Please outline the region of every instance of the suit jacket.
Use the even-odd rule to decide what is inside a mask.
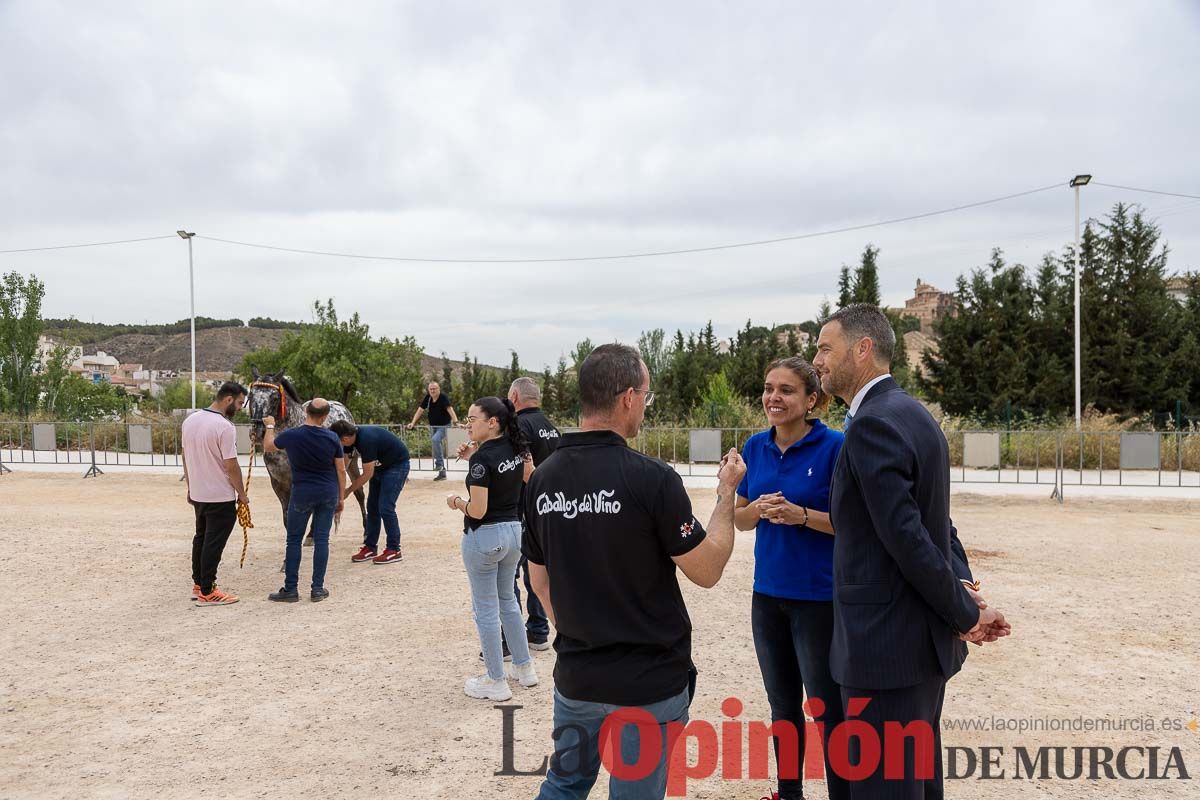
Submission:
[[[831,512],[834,529],[834,627],[831,654],[831,675],[842,686],[869,689],[892,689],[916,685],[939,674],[948,679],[961,668],[967,647],[957,636],[975,626],[980,612],[959,579],[972,579],[966,556],[949,515],[949,459],[945,436],[926,409],[888,377],[869,389],[849,427],[831,484]]]

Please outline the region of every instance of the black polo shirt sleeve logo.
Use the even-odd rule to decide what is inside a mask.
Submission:
[[[678,474],[671,471],[665,477],[658,495],[656,507],[653,514],[655,529],[663,549],[672,557],[684,555],[698,545],[705,538],[706,533],[703,527],[693,514],[690,500]]]

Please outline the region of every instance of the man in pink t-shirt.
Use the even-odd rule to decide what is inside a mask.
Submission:
[[[193,597],[198,608],[237,603],[237,596],[218,589],[215,582],[218,568],[224,548],[237,519],[237,502],[247,502],[236,450],[236,430],[231,420],[243,408],[248,391],[238,382],[225,382],[211,406],[192,413],[182,424],[183,461],[188,490],[188,502],[194,506],[196,520],[192,551]]]

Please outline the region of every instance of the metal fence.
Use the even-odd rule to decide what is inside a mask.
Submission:
[[[182,468],[181,422],[40,422],[14,421],[0,423],[0,474],[25,465],[78,464],[88,466],[89,475],[113,467],[155,467]],[[384,425],[407,443],[415,470],[432,470],[434,466],[432,450],[432,431],[427,425],[408,430],[402,425]],[[465,430],[452,428],[447,431],[447,465],[450,470],[465,470],[465,462],[456,462],[454,455],[458,444],[466,440]],[[238,454],[244,464],[248,462],[253,448],[249,425],[237,425]],[[261,456],[261,442],[256,447]]]
[[[1150,432],[1102,431],[1098,432],[962,430],[946,432],[953,482],[965,484],[1045,484],[1061,499],[1064,486],[1200,487],[1200,431]],[[111,467],[182,467],[179,422],[0,422],[0,473],[22,465],[75,464],[87,466],[89,475]],[[670,463],[684,476],[716,476],[720,456],[731,448],[739,450],[758,429],[722,428],[647,427],[630,444],[642,452]],[[384,425],[406,443],[416,471],[434,469],[430,428]],[[465,471],[465,462],[456,461],[453,454],[467,435],[460,427],[447,429],[447,469]],[[238,426],[239,452],[247,462],[251,451],[250,427]]]

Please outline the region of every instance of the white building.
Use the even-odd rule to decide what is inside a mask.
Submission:
[[[116,357],[109,355],[102,351],[98,351],[95,355],[82,355],[71,363],[70,370],[95,383],[108,382],[121,365]]]
[[[55,349],[63,345],[63,343],[46,335],[39,335],[37,346],[37,362],[40,370],[44,370],[53,356]],[[69,363],[83,357],[83,349],[78,346],[69,346],[67,357]]]

